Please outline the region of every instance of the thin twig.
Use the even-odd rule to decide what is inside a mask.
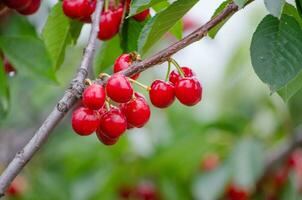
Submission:
[[[35,134],[25,147],[21,151],[17,153],[14,159],[12,160],[3,173],[0,178],[0,197],[4,195],[5,191],[14,179],[19,173],[26,164],[41,147],[48,137],[52,131],[63,118],[69,110],[75,103],[81,94],[83,90],[83,83],[88,73],[88,69],[92,66],[92,62],[94,55],[97,36],[99,30],[100,14],[102,10],[103,6],[103,2],[100,0],[98,0],[96,10],[93,18],[93,22],[88,43],[84,51],[83,58],[78,72],[75,77],[71,83],[70,89],[67,90],[65,94]]]
[[[52,131],[59,123],[81,95],[84,85],[84,81],[87,75],[87,69],[91,66],[94,54],[96,36],[97,36],[100,14],[103,5],[100,0],[98,2],[95,18],[93,21],[93,27],[90,36],[89,42],[85,50],[81,66],[78,73],[72,82],[71,87],[66,93],[29,142],[15,157],[4,171],[0,178],[0,197],[3,196],[6,189],[26,164],[41,147]],[[163,50],[146,60],[134,64],[128,69],[120,72],[127,76],[131,76],[146,70],[153,66],[167,61],[172,55],[207,35],[208,31],[210,30],[222,21],[228,18],[238,10],[238,6],[231,2],[223,11],[204,25],[186,37],[167,48]]]

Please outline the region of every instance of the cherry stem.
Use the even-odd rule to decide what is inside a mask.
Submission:
[[[104,73],[100,73],[99,76],[99,78],[101,78],[105,76],[106,77],[110,78],[111,76],[108,74]]]
[[[182,69],[178,63],[172,58],[170,58],[169,61],[170,62],[176,67],[181,77],[184,78],[185,76],[185,75]]]
[[[129,78],[127,79],[132,83],[136,84],[144,89],[148,91],[152,90],[151,89],[150,87],[143,84],[133,79]]]
[[[134,51],[135,52],[131,52],[130,54],[132,61],[141,61],[142,60],[140,54],[138,54],[138,53]]]
[[[105,12],[108,11],[109,7],[110,0],[105,0],[104,2],[104,6]]]
[[[109,100],[106,100],[105,102],[106,110],[109,111],[110,109],[110,105]]]
[[[90,85],[88,86],[92,85],[92,81],[89,79],[85,79],[85,84]]]
[[[168,81],[171,68],[171,63],[172,62],[168,61],[168,67],[165,80],[167,82]]]

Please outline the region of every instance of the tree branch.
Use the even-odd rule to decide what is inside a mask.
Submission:
[[[4,171],[0,178],[0,197],[3,196],[7,188],[13,180],[26,164],[41,147],[44,142],[45,142],[52,131],[59,123],[81,95],[84,87],[83,81],[87,76],[87,70],[92,64],[94,53],[96,36],[97,38],[98,27],[102,5],[101,1],[99,0],[97,6],[96,14],[94,19],[89,41],[84,53],[83,59],[79,70],[76,76],[72,82],[70,88],[56,106],[30,141],[15,157]],[[191,44],[201,39],[207,35],[208,31],[225,19],[229,17],[238,10],[238,6],[231,2],[222,12],[198,29],[181,40],[151,57],[141,62],[135,63],[128,69],[120,72],[127,76],[130,76],[141,72],[155,65],[160,64],[168,60],[172,55]]]
[[[42,125],[37,131],[33,137],[28,143],[21,151],[17,153],[14,159],[12,160],[3,173],[0,178],[0,197],[3,196],[6,190],[14,179],[26,164],[40,148],[43,143],[45,142],[52,131],[63,118],[66,114],[69,109],[74,105],[78,97],[80,97],[84,88],[83,84],[84,80],[87,76],[89,67],[91,68],[95,50],[96,41],[99,30],[100,14],[102,10],[103,6],[103,2],[100,0],[98,0],[95,13],[93,19],[92,28],[90,34],[89,40],[86,48],[85,48],[82,61],[78,71],[74,79],[72,80],[70,88],[67,90],[65,94],[47,118]]]

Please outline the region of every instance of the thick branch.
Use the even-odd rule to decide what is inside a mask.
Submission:
[[[3,196],[5,191],[12,181],[26,164],[41,147],[41,146],[46,140],[52,131],[63,118],[65,115],[76,102],[83,90],[83,81],[87,75],[87,69],[91,66],[94,54],[95,42],[97,36],[100,12],[102,8],[102,4],[99,0],[97,7],[95,18],[93,21],[93,26],[88,45],[85,50],[81,66],[78,73],[72,82],[71,87],[66,93],[30,141],[14,158],[0,177],[0,197]],[[207,35],[208,31],[225,19],[229,17],[238,10],[238,6],[231,2],[222,12],[207,23],[186,37],[151,57],[141,62],[135,64],[127,70],[120,72],[127,76],[130,76],[143,71],[153,66],[167,61],[172,55],[191,44],[201,39]]]
[[[94,55],[97,36],[99,30],[100,14],[102,10],[103,6],[103,2],[99,0],[98,1],[93,21],[92,28],[90,34],[89,40],[84,52],[82,61],[78,72],[72,82],[70,87],[54,109],[53,110],[29,142],[21,151],[17,153],[14,159],[12,160],[3,173],[0,178],[0,197],[3,196],[6,190],[13,180],[27,163],[40,148],[41,146],[46,140],[52,131],[62,119],[70,108],[74,105],[78,98],[81,94],[83,90],[83,84],[84,80],[87,76],[88,70],[91,66]]]

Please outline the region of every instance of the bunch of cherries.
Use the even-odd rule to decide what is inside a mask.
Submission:
[[[41,0],[2,0],[4,4],[8,7],[12,9],[14,9],[19,13],[23,15],[29,15],[33,14],[39,9],[41,2]]]
[[[115,36],[119,31],[122,20],[125,12],[129,12],[131,0],[121,1],[115,1],[105,0],[105,5],[103,10],[101,14],[100,25],[102,31],[99,32],[98,37],[101,40],[108,40]],[[91,16],[94,12],[96,7],[96,0],[63,0],[63,10],[66,16],[70,17],[72,19],[78,20],[85,23],[91,23]],[[133,17],[136,20],[141,22],[148,18],[149,14],[149,9],[147,9],[139,13]]]
[[[133,90],[132,83],[139,85],[149,92],[151,103],[156,107],[161,108],[165,108],[171,105],[176,97],[179,101],[185,105],[192,106],[201,101],[202,95],[202,88],[200,83],[194,76],[194,72],[190,69],[186,67],[179,67],[175,60],[171,59],[167,74],[170,81],[155,80],[150,87],[142,84],[136,80],[140,74],[137,74],[129,78],[118,72],[125,69],[129,68],[133,62],[139,60],[139,56],[135,53],[128,54],[123,54],[115,61],[114,68],[115,75],[110,76],[101,72],[100,77],[102,78],[105,76],[109,77],[105,87],[99,84],[86,80],[89,85],[84,91],[82,97],[82,105],[73,112],[72,117],[72,126],[74,131],[78,134],[84,136],[89,135],[96,132],[98,138],[104,145],[112,145],[116,143],[121,135],[128,129],[135,128],[141,128],[147,123],[150,118],[151,113],[150,108],[144,96]],[[170,63],[174,63],[178,71],[174,70],[170,73]]]

